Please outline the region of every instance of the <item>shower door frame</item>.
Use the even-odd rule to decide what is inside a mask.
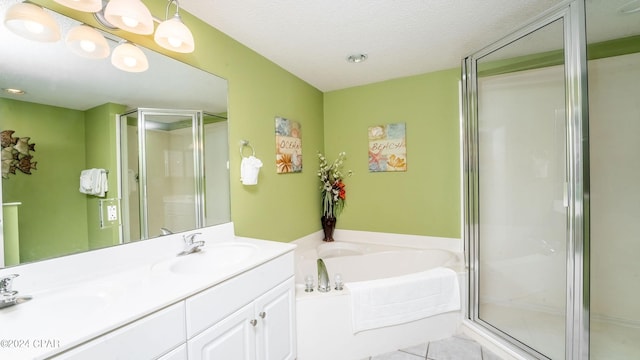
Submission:
[[[203,111],[199,110],[171,109],[149,108],[140,108],[131,110],[117,116],[119,129],[118,134],[122,131],[121,117],[137,113],[138,171],[139,205],[140,239],[149,239],[148,218],[147,189],[146,138],[146,123],[145,116],[154,115],[170,115],[192,117],[192,126],[191,124],[193,146],[195,205],[195,228],[201,228],[205,226],[205,190],[203,148],[204,150],[203,119]],[[119,161],[124,154],[119,154]],[[121,239],[124,239],[123,234],[121,234]],[[123,140],[120,139],[121,145]]]
[[[584,0],[563,1],[564,2],[538,17],[527,25],[462,60],[462,102],[463,164],[464,170],[462,188],[464,203],[463,213],[464,223],[463,234],[465,242],[466,261],[469,269],[467,319],[526,353],[541,358],[545,356],[479,318],[479,170],[477,61],[486,55],[523,37],[559,19],[563,19],[564,31],[565,102],[567,120],[566,143],[567,184],[566,189],[568,203],[566,236],[567,254],[566,260],[567,278],[565,333],[565,359],[589,359],[589,148],[585,7]]]

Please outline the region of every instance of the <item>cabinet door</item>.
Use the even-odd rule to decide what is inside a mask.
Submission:
[[[254,304],[250,303],[187,342],[189,360],[255,360],[255,332],[254,311]]]
[[[255,305],[255,316],[258,322],[256,329],[257,333],[257,360],[293,360],[296,356],[295,325],[295,286],[294,279],[290,278],[265,294],[256,300]]]

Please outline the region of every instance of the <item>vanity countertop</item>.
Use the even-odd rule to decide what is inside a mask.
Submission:
[[[176,257],[175,246],[164,256],[156,256],[143,263],[127,267],[113,266],[119,270],[113,273],[93,276],[89,279],[80,267],[76,269],[79,280],[63,283],[29,293],[21,291],[19,295],[32,295],[33,299],[16,306],[0,309],[0,359],[41,359],[71,348],[168,306],[291,251],[296,247],[292,244],[238,237],[234,237],[232,241],[209,241],[203,237],[206,242],[202,252]],[[201,259],[214,251],[223,251],[228,246],[229,253],[237,253],[228,257],[216,258],[225,264],[214,268],[200,269],[198,263],[206,264]],[[234,251],[244,248],[256,250],[249,253]],[[238,261],[233,261],[234,256],[240,256]],[[17,290],[21,290],[18,285],[13,287]]]

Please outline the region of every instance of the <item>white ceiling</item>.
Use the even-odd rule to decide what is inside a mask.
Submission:
[[[318,0],[180,0],[181,7],[322,91],[329,91],[391,79],[458,67],[462,58],[508,34],[536,16],[562,2],[562,0]],[[348,63],[345,57],[355,53],[368,53],[368,60],[358,64]]]
[[[193,14],[322,91],[329,91],[445,69],[458,68],[463,57],[499,39],[564,0],[327,0],[319,1],[267,0],[180,0],[181,7]],[[28,90],[21,100],[83,110],[109,101],[137,107],[162,107],[171,102],[219,113],[226,109],[226,81],[149,51],[150,71],[139,74],[126,74],[113,68],[107,59],[97,62],[79,58],[69,53],[62,40],[52,45],[26,41],[9,32],[0,24],[0,87],[16,87]],[[619,10],[627,5],[640,6],[640,0],[586,0],[589,43],[620,37],[640,34],[640,12],[621,14]],[[352,53],[367,53],[368,60],[359,64],[348,63],[345,58]],[[76,23],[54,14],[64,33]],[[4,18],[5,9],[20,0],[0,0],[0,18]],[[196,38],[196,46],[208,40]],[[0,97],[13,97],[1,92]],[[173,66],[183,66],[177,72]],[[211,104],[213,94],[217,100]],[[171,76],[179,72],[182,76]]]

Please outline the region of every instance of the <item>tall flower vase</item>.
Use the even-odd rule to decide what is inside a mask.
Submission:
[[[321,218],[322,228],[323,226],[324,236],[323,241],[328,242],[332,242],[334,241],[333,234],[335,229],[336,223],[336,218],[334,217],[322,216]]]

